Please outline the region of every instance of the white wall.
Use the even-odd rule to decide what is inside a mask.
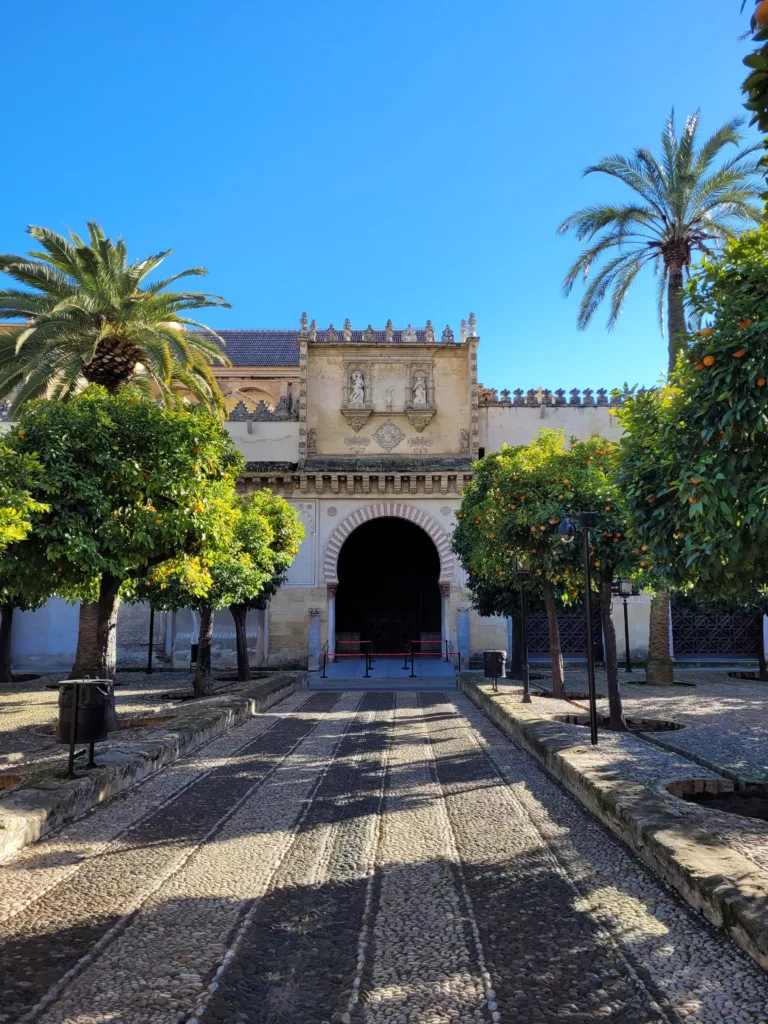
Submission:
[[[50,672],[67,671],[71,669],[76,651],[79,607],[71,605],[59,598],[53,598],[42,608],[34,612],[14,612],[11,645],[11,658],[14,672]]]
[[[240,451],[248,462],[290,462],[294,463],[298,462],[299,425],[297,421],[278,422],[262,421],[228,422],[224,425]]]
[[[607,407],[532,407],[481,406],[478,411],[479,417],[479,443],[489,453],[498,450],[505,443],[510,446],[524,445],[532,441],[542,429],[564,429],[567,437],[573,435],[584,441],[597,433],[609,440],[618,440],[622,432],[618,420]]]

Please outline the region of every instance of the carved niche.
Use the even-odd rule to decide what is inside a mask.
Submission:
[[[421,361],[407,363],[406,399],[405,410],[407,418],[416,431],[421,433],[431,421],[436,411],[433,364],[429,361]]]
[[[373,411],[372,387],[373,381],[372,362],[363,360],[349,360],[344,363],[344,376],[342,390],[341,412],[354,431],[359,432],[369,419]]]

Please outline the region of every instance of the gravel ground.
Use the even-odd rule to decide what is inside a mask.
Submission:
[[[768,979],[741,951],[692,912],[465,698],[451,694],[298,694],[217,739],[27,851],[1,872],[4,917],[0,922],[0,1021],[55,1024],[193,1024],[198,1021],[321,1024],[548,1024],[561,1021],[609,1021],[626,1024],[768,1020]]]
[[[680,731],[654,733],[655,738],[669,747],[696,755],[749,779],[768,782],[768,683],[734,679],[728,676],[728,669],[675,669],[676,685],[669,687],[650,686],[639,681],[626,682],[628,675],[620,669],[621,690],[626,714],[631,716],[672,720],[686,727]],[[568,689],[583,691],[587,689],[586,671],[584,667],[568,665],[566,671]],[[605,693],[604,671],[597,669],[598,692]],[[640,680],[645,676],[641,668],[632,674]],[[607,713],[607,700],[600,705]],[[548,686],[551,682],[542,680],[540,685]]]

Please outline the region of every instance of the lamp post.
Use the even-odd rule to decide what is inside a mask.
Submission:
[[[523,691],[522,703],[531,703],[529,680],[529,671],[527,625],[527,602],[526,583],[530,576],[530,568],[526,560],[515,558],[515,577],[520,584],[520,600],[522,655]]]
[[[625,670],[628,674],[632,672],[630,649],[628,618],[628,608],[627,599],[633,595],[634,589],[632,581],[623,578],[618,580],[618,592],[623,601],[625,640]]]
[[[590,540],[589,531],[597,525],[597,512],[581,512],[579,518],[583,541],[583,552],[584,574],[587,653],[588,686],[589,694],[591,744],[596,746],[598,741],[595,671],[592,626],[591,580],[590,565]],[[561,523],[558,530],[562,542],[567,544],[573,542],[576,532],[575,526],[567,516]]]

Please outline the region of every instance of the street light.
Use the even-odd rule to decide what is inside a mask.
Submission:
[[[589,693],[591,744],[596,746],[598,742],[595,672],[592,627],[591,581],[590,566],[590,540],[589,531],[597,525],[597,512],[580,512],[579,519],[583,540],[583,550],[587,653],[588,685]],[[558,531],[561,541],[566,544],[572,543],[576,534],[576,528],[567,516],[560,524]]]
[[[531,703],[529,679],[528,641],[527,636],[527,605],[526,582],[530,577],[530,567],[527,560],[515,557],[515,577],[520,585],[521,629],[522,655],[523,690],[522,703]]]
[[[629,597],[633,596],[636,589],[630,580],[621,578],[617,581],[619,595],[623,600],[625,639],[625,670],[628,674],[632,672],[630,649],[628,617],[628,606],[627,601]]]

